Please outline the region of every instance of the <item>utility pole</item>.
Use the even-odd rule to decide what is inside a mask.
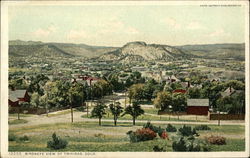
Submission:
[[[125,88],[125,109],[126,107],[126,93],[127,93]]]
[[[72,103],[71,106],[71,121],[73,124],[73,112]]]

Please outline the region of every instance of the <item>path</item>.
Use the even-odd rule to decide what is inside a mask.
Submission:
[[[9,125],[10,129],[16,128],[23,127],[38,125],[47,124],[66,123],[71,123],[71,113],[67,113],[67,114],[56,115],[54,116],[48,117],[45,115],[33,115],[28,117],[20,118],[28,121],[28,123],[20,124],[15,124]],[[198,124],[217,125],[218,123],[218,121],[201,122],[179,121],[151,121],[151,123],[164,124],[169,124],[167,123],[176,124]],[[84,112],[74,111],[74,122],[82,122],[91,121],[98,122],[98,119],[82,118],[81,116],[85,114],[85,115],[88,113]],[[244,125],[246,124],[242,121],[221,121],[221,125]],[[113,122],[113,120],[111,119],[102,119],[102,122]],[[145,123],[148,121],[146,120],[136,120],[137,123]],[[118,120],[118,122],[128,122],[132,123],[132,120]],[[13,119],[13,117],[8,118],[11,119]]]

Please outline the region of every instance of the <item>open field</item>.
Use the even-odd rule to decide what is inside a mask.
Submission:
[[[178,120],[178,116],[168,115],[164,115],[148,114],[147,113],[145,114],[140,116],[135,120],[143,120],[160,121],[179,121],[194,122],[192,121],[201,122],[207,122],[208,120],[203,117],[199,116],[197,117],[198,119],[196,120],[195,116],[179,116],[179,118]],[[132,120],[132,116],[130,115],[123,115],[125,116],[119,117],[119,120]],[[112,121],[113,117],[113,116],[111,112],[107,112],[107,114],[102,118],[107,119],[111,119]],[[87,118],[87,115],[83,114],[85,115],[82,115],[83,118]]]
[[[138,122],[136,126],[132,126],[131,123],[123,122],[119,122],[117,127],[113,126],[113,122],[103,122],[103,126],[98,126],[98,122],[87,122],[68,123],[47,124],[34,126],[26,126],[26,128],[14,128],[9,130],[9,135],[14,135],[18,137],[21,137],[25,135],[29,137],[29,141],[21,141],[17,139],[16,141],[9,141],[9,151],[53,151],[47,147],[47,141],[51,140],[51,136],[55,131],[58,136],[68,141],[68,146],[64,149],[56,150],[59,151],[153,151],[154,145],[158,145],[162,147],[166,147],[167,151],[172,151],[172,136],[176,136],[176,133],[168,133],[171,140],[165,140],[158,138],[154,140],[136,143],[130,143],[127,135],[125,134],[130,130],[136,131],[136,129],[141,128],[144,123],[139,123]],[[217,145],[211,145],[212,151],[245,151],[245,145],[244,126],[238,125],[222,125],[224,126],[208,125],[211,127],[211,131],[198,131],[199,135],[200,133],[199,139],[204,139],[204,137],[212,135],[224,136],[227,140],[227,144],[219,146]],[[165,128],[167,124],[154,124],[154,125],[163,127]],[[177,129],[183,125],[175,125]]]

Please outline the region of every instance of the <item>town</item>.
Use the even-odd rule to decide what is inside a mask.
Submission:
[[[43,57],[35,56],[18,57],[10,56],[9,61],[9,99],[10,151],[23,151],[27,150],[48,151],[58,149],[62,151],[155,151],[211,151],[244,150],[244,128],[245,110],[245,76],[244,61],[231,59],[207,59],[195,57],[185,58],[179,58],[167,61],[162,60],[137,62],[118,62],[114,60],[90,59],[79,57],[48,56]],[[17,130],[26,126],[37,127],[39,131],[47,130],[46,137],[42,138],[37,134],[31,136],[27,130]],[[56,134],[68,140],[61,140],[61,144],[56,145],[49,141],[53,130],[53,140],[59,139]],[[238,129],[236,133],[240,134],[239,138],[232,137],[233,129]],[[182,135],[181,139],[174,139],[177,131]],[[189,142],[193,144],[191,148],[181,145]],[[22,133],[20,139],[25,141],[17,141],[17,133]],[[71,142],[78,143],[80,147],[76,148]],[[107,142],[112,142],[111,148],[106,146]],[[90,145],[91,141],[103,143]],[[234,149],[233,143],[238,143],[238,148]],[[192,136],[191,140],[186,140],[185,136]],[[196,146],[197,140],[204,140]],[[115,143],[121,140],[126,144]],[[99,131],[91,133],[92,128]],[[140,142],[136,148],[135,142]],[[120,132],[115,132],[118,127]],[[74,140],[80,138],[80,142]],[[149,146],[147,140],[151,141]],[[138,136],[140,132],[144,134]],[[81,145],[81,141],[86,143]],[[135,127],[136,131],[132,131]]]

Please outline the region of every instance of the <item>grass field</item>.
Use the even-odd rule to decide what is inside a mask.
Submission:
[[[18,119],[14,120],[10,120],[8,123],[9,125],[16,124],[20,124],[27,123],[29,121],[22,119],[18,120]]]
[[[140,116],[135,120],[143,120],[160,121],[182,121],[193,122],[194,120],[182,118],[182,115],[181,117],[180,115],[178,120],[178,116],[163,116],[159,115],[157,116],[155,115],[145,114]],[[132,116],[130,115],[125,115],[123,116],[118,118],[118,123],[119,121],[120,120],[132,120]],[[107,119],[113,119],[113,116],[111,112],[107,112],[107,114],[102,118]],[[197,122],[205,122],[208,120],[199,120],[198,118]],[[87,118],[87,116],[88,115],[82,115],[82,118]],[[155,112],[152,109],[152,111],[150,110],[151,113]],[[90,115],[88,118],[91,118]]]
[[[47,141],[51,140],[51,135],[55,132],[59,137],[68,141],[68,145],[65,149],[55,150],[58,151],[149,151],[153,151],[153,146],[158,145],[161,147],[165,147],[167,151],[172,151],[172,137],[177,135],[174,133],[168,133],[170,140],[166,140],[159,138],[149,141],[134,143],[130,143],[128,136],[125,134],[130,130],[134,131],[139,128],[142,128],[143,123],[139,123],[138,122],[136,126],[132,126],[131,123],[125,123],[119,122],[117,127],[113,126],[113,122],[103,122],[103,126],[98,126],[98,122],[81,122],[77,123],[63,123],[44,125],[34,126],[30,126],[23,128],[17,128],[9,130],[9,135],[13,135],[19,137],[21,137],[25,135],[29,137],[29,141],[18,141],[18,137],[16,141],[9,141],[9,151],[53,151],[47,147]],[[227,144],[219,146],[217,145],[211,145],[212,151],[241,151],[245,150],[244,126],[236,125],[229,125],[221,126],[211,125],[211,131],[198,131],[199,135],[200,133],[199,139],[204,139],[205,136],[214,135],[224,136],[227,140]],[[182,125],[175,125],[176,128],[180,128]],[[166,125],[161,125],[161,127],[166,127]],[[160,126],[155,124],[153,125]]]

